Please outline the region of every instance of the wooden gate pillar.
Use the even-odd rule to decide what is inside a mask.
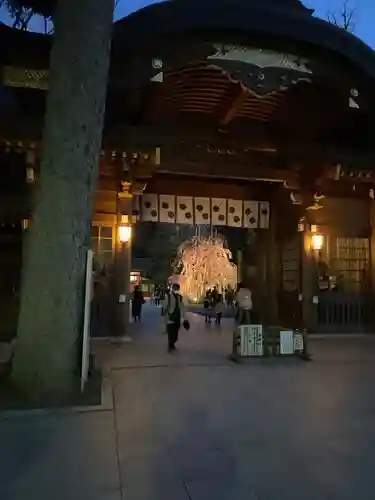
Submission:
[[[115,249],[115,272],[116,294],[116,320],[115,335],[119,337],[126,335],[129,331],[130,306],[131,300],[130,276],[131,270],[132,224],[133,195],[127,192],[118,193],[117,202],[116,244]],[[126,231],[122,235],[122,228],[128,229],[126,238]]]
[[[277,198],[273,197],[270,206],[270,223],[269,228],[267,231],[267,287],[268,291],[267,314],[267,320],[269,323],[274,325],[279,324],[279,311],[278,296],[280,280],[280,245],[277,236]]]
[[[273,197],[270,201],[270,206],[269,227],[258,230],[256,238],[256,251],[255,256],[256,274],[252,277],[251,282],[253,289],[254,308],[259,322],[269,325],[275,325],[279,324],[278,317],[278,293],[280,278],[280,259],[279,244],[276,233],[277,225],[277,202]]]
[[[301,234],[301,245],[302,249],[301,264],[301,283],[302,305],[302,309],[303,327],[313,331],[317,324],[317,305],[314,300],[314,297],[318,297],[318,292],[317,267],[313,248],[312,247],[312,239],[311,226],[309,222],[308,212],[305,219],[304,230]]]
[[[374,190],[371,190],[370,194],[369,207],[369,214],[371,231],[370,248],[370,289],[372,294],[375,295],[375,199],[373,198],[374,194]],[[373,318],[371,318],[373,324],[375,324],[375,313]]]

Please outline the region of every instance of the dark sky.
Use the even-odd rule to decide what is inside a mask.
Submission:
[[[375,48],[375,31],[374,27],[375,21],[375,0],[348,0],[350,6],[356,8],[356,25],[355,32],[357,36],[361,38],[372,47]],[[316,15],[323,18],[327,17],[327,12],[331,10],[339,12],[341,7],[345,0],[305,0],[305,4],[309,7],[316,9]],[[116,12],[116,19],[122,17],[151,3],[156,3],[158,0],[120,0]],[[35,30],[43,29],[41,22],[35,19],[32,26]],[[6,21],[6,15],[4,12],[0,14],[0,20]]]

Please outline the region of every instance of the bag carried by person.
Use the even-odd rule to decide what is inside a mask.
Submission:
[[[181,310],[180,306],[182,298],[180,294],[173,294],[173,295],[175,299],[175,305],[174,310],[170,313],[171,296],[168,297],[168,310],[169,320],[174,323],[180,323],[181,321]]]

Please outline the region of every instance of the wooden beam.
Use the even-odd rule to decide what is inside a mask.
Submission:
[[[212,116],[206,117],[199,114],[195,118],[190,120],[188,116],[184,116],[182,123],[175,119],[168,123],[153,127],[148,126],[128,126],[121,124],[114,126],[104,132],[104,148],[119,148],[140,150],[159,146],[164,147],[174,147],[182,142],[205,145],[215,144],[219,147],[224,148],[236,147],[260,150],[274,149],[275,144],[266,125],[259,122],[247,122],[246,127],[240,126],[235,126],[226,131],[221,131],[213,125]]]
[[[173,176],[160,174],[155,176],[148,185],[146,191],[150,193],[169,194],[179,196],[185,196],[206,197],[215,198],[213,197],[241,200],[251,199],[268,200],[272,198],[273,194],[278,188],[277,184],[271,185],[260,182],[243,182],[223,180],[217,180],[197,178],[186,176]]]
[[[183,77],[178,73],[173,74],[165,75],[163,82],[150,82],[144,86],[142,92],[143,99],[142,99],[139,120],[141,123],[150,124],[154,123],[162,115],[168,114],[181,111],[186,101],[186,92],[180,97],[181,87],[186,88],[194,86],[195,80],[195,73],[188,73]],[[167,96],[171,99],[163,100],[163,96]]]
[[[124,163],[123,166],[124,171],[130,172],[130,178],[135,181],[138,180],[149,180],[156,174],[166,174],[180,176],[182,175],[203,178],[220,179],[230,179],[275,182],[296,182],[297,174],[293,169],[281,168],[277,168],[277,166],[274,155],[263,156],[262,154],[251,155],[244,158],[237,156],[233,157],[213,154],[206,157],[198,157],[188,158],[184,153],[175,155],[172,151],[171,154],[162,154],[160,161],[156,162],[151,159],[133,164]],[[113,171],[112,177],[116,177],[116,162],[111,162],[109,157],[107,160],[107,165],[104,165],[105,159],[103,157],[101,167],[101,178],[104,180],[106,172],[108,179],[108,172]]]
[[[294,172],[289,170],[266,167],[252,166],[241,164],[235,164],[229,165],[225,163],[216,162],[211,164],[196,162],[181,161],[177,162],[168,160],[162,162],[155,172],[159,174],[188,175],[203,178],[216,178],[251,181],[256,181],[277,182],[281,183],[285,181],[293,182],[298,175]]]
[[[292,130],[286,131],[282,123],[277,127],[270,129],[269,125],[246,120],[246,125],[240,120],[235,120],[227,131],[220,131],[214,128],[212,122],[207,121],[204,116],[198,115],[196,120],[179,123],[170,122],[156,126],[136,126],[122,125],[114,126],[104,132],[103,147],[106,151],[129,152],[149,152],[156,147],[161,147],[163,157],[169,151],[178,150],[182,143],[186,149],[201,147],[203,152],[208,146],[223,151],[230,151],[231,155],[250,150],[268,152],[273,151],[290,162],[298,160],[303,163],[305,159],[317,158],[326,163],[348,165],[354,165],[359,169],[373,169],[375,164],[375,149],[351,151],[349,143],[347,148],[329,141],[329,136],[326,137],[323,145],[313,138],[303,137],[297,140],[292,134]],[[12,147],[28,149],[32,147],[38,149],[41,143],[41,123],[30,121],[24,116],[16,116],[19,120],[0,124],[0,141],[6,145],[9,141]],[[356,136],[356,129],[352,132]]]
[[[242,84],[238,83],[230,87],[230,89],[226,97],[223,102],[220,106],[218,113],[219,119],[219,123],[221,127],[226,127],[232,121],[245,103],[249,96],[249,92]]]
[[[285,128],[285,124],[281,123],[276,127],[257,122],[235,120],[228,129],[224,131],[213,128],[211,119],[211,128],[203,115],[200,120],[179,122],[152,127],[132,127],[119,125],[106,132],[103,145],[105,149],[120,148],[143,151],[159,146],[162,150],[162,156],[172,150],[177,151],[184,145],[185,149],[200,147],[204,151],[209,145],[212,149],[227,150],[237,154],[244,151],[276,152],[289,161],[319,159],[319,162],[337,164],[337,163],[358,165],[358,168],[373,168],[375,164],[375,150],[352,151],[349,143],[347,148],[329,141],[329,136],[322,142],[313,137],[299,134]]]
[[[172,176],[189,176],[204,179],[226,179],[252,181],[279,182],[284,184],[285,188],[292,190],[301,190],[302,186],[320,189],[327,183],[341,185],[348,185],[353,186],[353,184],[371,186],[375,185],[375,171],[362,172],[358,171],[354,172],[342,171],[339,177],[333,175],[334,168],[329,164],[304,164],[290,164],[283,168],[276,168],[272,156],[261,161],[261,156],[249,157],[248,161],[216,157],[209,161],[203,160],[190,161],[182,155],[176,157],[172,156],[163,156],[160,165],[150,162],[143,162],[131,166],[131,176],[132,182],[139,182],[145,185],[157,174],[166,174]],[[100,184],[109,188],[116,185],[116,163],[106,163],[103,157],[101,164]]]

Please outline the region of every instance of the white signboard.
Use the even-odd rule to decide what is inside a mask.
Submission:
[[[304,343],[303,334],[301,333],[295,333],[294,336],[294,351],[297,352],[302,352],[304,348]]]
[[[262,325],[244,325],[239,327],[241,343],[240,344],[240,356],[263,356],[263,334]]]
[[[290,355],[294,354],[294,332],[292,331],[280,331],[280,354],[283,355]]]

